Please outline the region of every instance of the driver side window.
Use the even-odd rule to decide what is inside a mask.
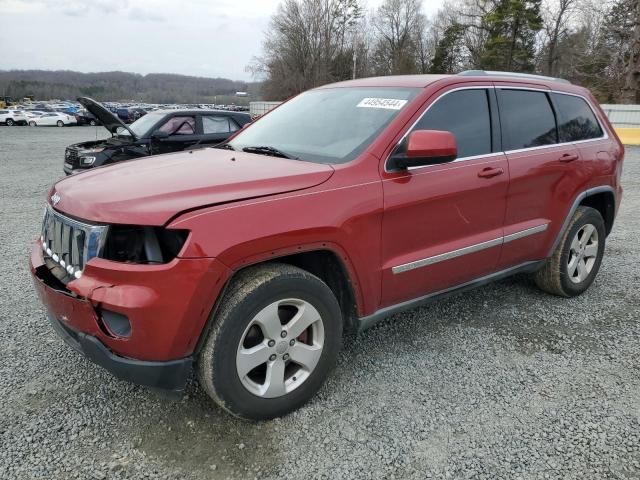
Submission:
[[[491,122],[487,89],[471,89],[457,91],[445,94],[434,102],[419,120],[412,130],[436,130],[449,131],[455,136],[458,149],[458,158],[462,158],[492,153],[491,136]],[[398,147],[396,153],[404,152],[406,137]]]
[[[191,116],[181,116],[177,117],[172,117],[157,130],[165,132],[169,135],[191,135],[195,134],[195,117]]]

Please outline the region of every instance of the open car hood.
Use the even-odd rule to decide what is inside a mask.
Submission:
[[[230,202],[273,195],[310,188],[323,183],[333,175],[334,169],[328,165],[213,148],[207,148],[139,159],[93,169],[61,180],[52,188],[49,195],[56,210],[82,220],[108,224],[163,225],[182,212]]]
[[[138,138],[130,128],[115,115],[100,103],[88,97],[78,97],[77,100],[83,107],[100,120],[104,127],[108,129],[110,133],[114,134],[117,127],[121,127],[127,130],[134,140],[138,140]]]

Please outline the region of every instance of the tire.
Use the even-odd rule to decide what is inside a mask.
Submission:
[[[566,297],[573,297],[581,294],[588,289],[593,282],[598,272],[605,249],[606,233],[604,221],[600,213],[595,209],[583,206],[579,206],[573,216],[569,225],[553,255],[547,259],[543,267],[533,275],[538,288],[555,295]]]
[[[234,416],[252,420],[263,420],[282,416],[302,406],[319,390],[334,365],[342,340],[342,315],[336,298],[327,285],[312,274],[293,266],[275,263],[251,267],[238,273],[229,286],[211,321],[212,326],[197,358],[197,371],[200,384],[215,402]],[[252,348],[254,363],[241,359]],[[297,321],[310,324],[298,335]],[[310,368],[305,369],[296,360],[304,359]]]
[[[15,121],[14,123],[13,119],[7,119],[6,121],[6,125],[9,126],[13,126],[15,125]]]
[[[30,121],[29,124],[29,126],[33,127],[37,126],[37,123],[34,121]]]
[[[96,121],[94,120],[90,120],[89,124],[92,126],[96,126]]]
[[[60,120],[58,121],[57,121],[56,125],[59,127],[64,127],[64,122]]]

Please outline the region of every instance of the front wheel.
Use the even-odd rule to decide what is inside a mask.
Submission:
[[[64,122],[60,120],[58,121],[56,122],[58,123],[56,123],[58,127],[62,127],[64,126]]]
[[[96,126],[96,121],[94,120],[90,120],[90,122],[89,122],[91,126]]]
[[[545,291],[559,296],[570,297],[576,296],[587,290],[594,280],[598,272],[605,249],[606,231],[602,216],[598,211],[590,207],[580,206],[576,211],[564,235],[552,256],[547,260],[542,268],[536,273],[534,278],[538,287]]]
[[[37,123],[34,121],[30,121],[29,124],[29,126],[33,127],[37,126]]]
[[[341,311],[334,295],[327,285],[315,276],[299,268],[283,264],[268,264],[249,268],[238,274],[229,287],[213,320],[213,324],[197,360],[199,381],[208,394],[223,408],[235,416],[256,420],[268,419],[284,415],[302,406],[318,391],[334,364],[341,345],[342,327]]]
[[[7,119],[6,121],[6,125],[9,126],[14,126],[15,124],[14,120],[12,119]]]

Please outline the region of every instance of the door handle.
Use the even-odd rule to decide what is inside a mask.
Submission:
[[[567,163],[577,160],[579,158],[577,154],[571,154],[567,153],[565,154],[564,154],[558,159],[560,162]]]
[[[478,172],[478,177],[483,178],[491,178],[496,176],[501,175],[505,172],[502,168],[492,167],[488,167]]]

